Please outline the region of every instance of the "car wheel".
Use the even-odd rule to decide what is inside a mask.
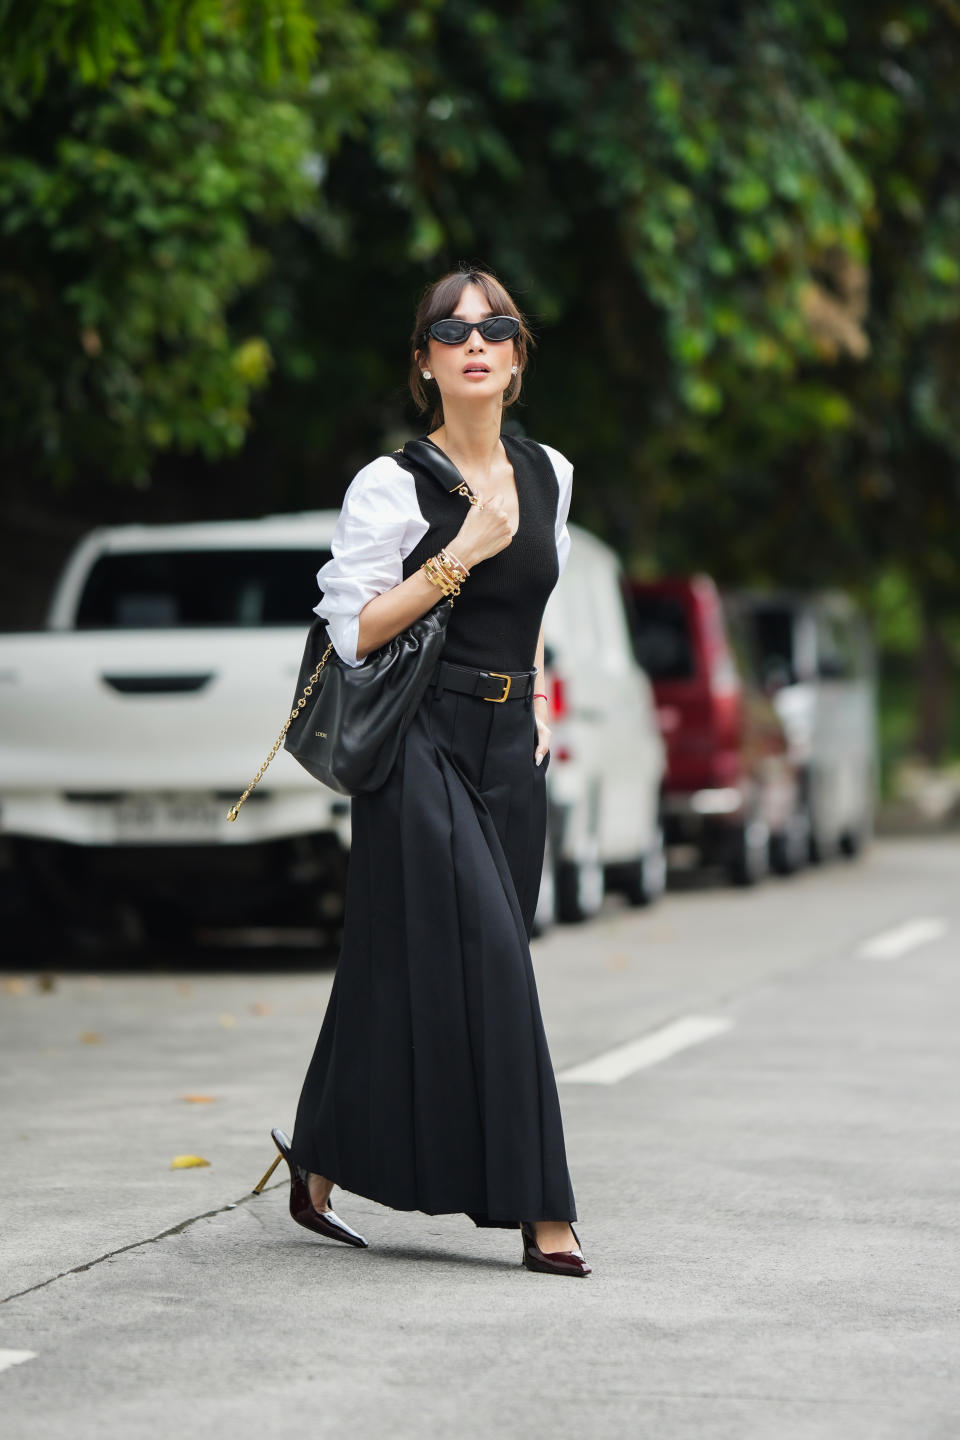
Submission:
[[[873,771],[869,770],[864,781],[864,790],[865,796],[864,805],[858,821],[840,836],[840,849],[843,855],[849,858],[856,858],[871,843],[874,831],[874,809],[872,797],[874,793],[875,785]]]
[[[809,839],[808,844],[808,855],[811,864],[818,865],[826,863],[835,857],[838,849],[839,837],[835,832],[828,832],[818,815],[818,809],[808,800]]]
[[[734,845],[734,856],[730,868],[731,878],[734,884],[744,887],[753,886],[769,872],[770,844],[769,828],[762,820],[752,820],[737,829]]]
[[[851,859],[859,856],[869,843],[872,836],[873,828],[871,816],[864,816],[855,826],[843,832],[840,838],[839,849],[844,856]]]
[[[827,863],[836,856],[839,846],[839,837],[835,835],[829,835],[824,832],[818,833],[811,827],[808,851],[810,862],[815,865],[821,865]]]
[[[665,892],[667,883],[667,864],[663,829],[658,827],[651,849],[618,872],[619,886],[630,906],[643,907],[651,905]]]
[[[792,875],[807,862],[809,852],[810,834],[809,818],[805,810],[797,810],[791,817],[785,829],[772,835],[770,842],[770,862],[773,870],[782,875]]]
[[[556,904],[557,918],[564,923],[580,923],[595,916],[601,908],[605,890],[605,880],[603,866],[599,861],[598,846],[587,857],[574,860],[562,860],[556,868]]]

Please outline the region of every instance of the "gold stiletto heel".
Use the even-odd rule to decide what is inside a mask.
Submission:
[[[279,1152],[276,1157],[260,1181],[253,1189],[252,1194],[260,1194],[268,1181],[284,1158],[283,1153]]]
[[[359,1248],[367,1248],[367,1241],[342,1220],[330,1208],[320,1212],[314,1206],[309,1192],[308,1173],[294,1161],[291,1152],[291,1141],[283,1131],[275,1128],[270,1133],[279,1154],[252,1193],[259,1194],[282,1159],[286,1160],[290,1172],[291,1186],[289,1207],[292,1218],[303,1227],[323,1236]]]

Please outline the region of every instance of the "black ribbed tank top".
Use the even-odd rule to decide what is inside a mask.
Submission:
[[[502,442],[515,474],[519,506],[519,527],[510,544],[500,553],[475,565],[454,602],[442,657],[452,663],[486,670],[519,671],[534,669],[536,646],[545,606],[559,576],[556,534],[559,487],[553,464],[544,449],[534,441],[503,435]],[[446,493],[436,479],[396,457],[414,476],[420,513],[430,528],[402,564],[406,579],[442,547],[452,545],[471,503],[458,493]]]

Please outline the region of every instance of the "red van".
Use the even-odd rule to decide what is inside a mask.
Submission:
[[[631,582],[635,652],[653,684],[659,724],[667,749],[663,820],[668,846],[696,846],[701,864],[722,865],[737,884],[752,885],[772,866],[783,874],[796,870],[806,857],[807,839],[796,771],[777,712],[752,675],[749,661],[733,617],[726,615],[716,586],[708,576]]]

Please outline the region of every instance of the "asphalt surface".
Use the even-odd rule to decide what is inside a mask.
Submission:
[[[556,930],[533,949],[555,1064],[560,1073],[645,1037],[677,1036],[672,1023],[699,1016],[727,1027],[608,1084],[560,1081],[582,1241],[595,1273],[578,1282],[524,1273],[516,1233],[478,1232],[462,1217],[404,1216],[336,1191],[337,1209],[372,1242],[363,1253],[315,1239],[289,1221],[280,1170],[261,1197],[248,1193],[271,1159],[270,1125],[288,1126],[331,983],[331,968],[273,952],[235,972],[203,955],[167,971],[64,971],[55,952],[0,977],[2,1100],[0,1302],[0,1429],[6,1440],[205,1435],[409,1440],[649,1437],[653,1440],[952,1440],[960,1434],[960,1248],[958,1241],[960,1049],[960,841],[879,841],[867,857],[740,892],[709,884],[687,885],[647,913],[610,905],[592,926]],[[205,1157],[209,1166],[170,1170],[173,1157]]]

